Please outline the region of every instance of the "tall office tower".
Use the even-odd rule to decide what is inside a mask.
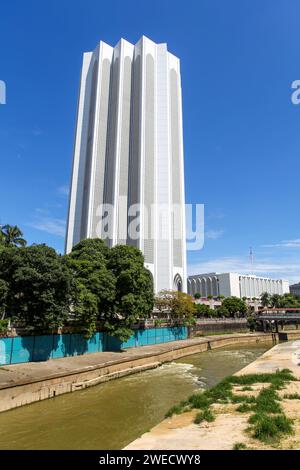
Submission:
[[[184,176],[180,64],[179,59],[167,51],[167,44],[156,44],[143,36],[135,46],[123,39],[113,48],[102,41],[93,52],[84,53],[79,97],[76,135],[66,243],[66,251],[70,252],[73,246],[82,239],[101,237],[111,246],[118,244],[129,244],[138,247],[144,254],[146,267],[152,272],[156,293],[162,289],[177,289],[186,291],[186,257]]]

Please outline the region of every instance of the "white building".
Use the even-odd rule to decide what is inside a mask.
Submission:
[[[145,257],[145,264],[152,273],[156,291],[176,288],[186,290],[185,210],[181,83],[179,59],[167,51],[167,44],[157,44],[143,36],[135,46],[122,38],[114,48],[101,41],[95,50],[84,54],[79,95],[77,122],[66,244],[66,252],[70,252],[73,246],[82,239],[101,237],[111,246],[118,244],[131,244],[141,249]],[[102,210],[103,204],[112,205],[112,216],[108,228]],[[136,215],[140,215],[138,236],[133,237],[130,231],[136,220]]]
[[[188,292],[191,296],[198,292],[203,298],[211,295],[215,297],[222,295],[226,297],[234,296],[242,298],[246,297],[250,299],[260,297],[262,293],[267,292],[270,294],[280,294],[289,293],[289,281],[281,279],[278,280],[264,277],[260,277],[253,275],[246,275],[235,273],[208,273],[206,274],[202,274],[190,276],[188,278]]]

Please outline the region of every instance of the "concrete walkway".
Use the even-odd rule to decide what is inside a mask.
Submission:
[[[200,425],[194,424],[194,419],[198,410],[193,410],[164,420],[150,431],[128,445],[125,450],[166,450],[179,449],[184,450],[188,449],[207,450],[232,450],[235,443],[240,442],[247,444],[247,448],[265,449],[272,448],[248,437],[247,432],[249,414],[243,414],[235,412],[235,405],[215,405],[214,409],[217,413],[216,421],[210,423],[204,422]],[[300,379],[300,340],[296,340],[276,345],[235,375],[241,375],[255,373],[272,373],[279,369],[290,369],[296,378]],[[283,449],[291,448],[296,449],[300,448],[299,400],[283,400],[282,404],[287,416],[295,420],[295,435],[285,440],[282,444]],[[300,393],[300,382],[292,382],[279,393],[283,397],[285,393]]]
[[[253,337],[270,337],[262,333],[257,334],[236,334],[200,337],[160,344],[127,349],[126,351],[118,352],[104,352],[49,360],[41,362],[33,362],[4,366],[0,366],[0,389],[8,388],[46,380],[80,373],[104,367],[154,356],[167,352],[174,351],[193,346],[204,345],[208,342],[217,342],[236,338],[237,342],[242,338],[248,338],[253,340]]]

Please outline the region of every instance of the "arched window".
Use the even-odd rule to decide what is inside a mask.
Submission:
[[[181,276],[177,273],[174,278],[173,284],[174,288],[174,290],[180,291],[181,293],[182,289],[182,280]]]

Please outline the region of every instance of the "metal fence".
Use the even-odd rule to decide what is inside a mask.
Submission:
[[[0,338],[0,365],[5,365],[29,362],[44,361],[51,359],[87,354],[105,351],[117,351],[128,348],[142,346],[158,344],[178,340],[186,339],[188,335],[187,327],[182,326],[173,327],[153,328],[135,331],[128,341],[123,342],[102,332],[95,333],[91,338],[87,339],[81,334],[72,333],[68,334],[40,335],[8,337]]]

